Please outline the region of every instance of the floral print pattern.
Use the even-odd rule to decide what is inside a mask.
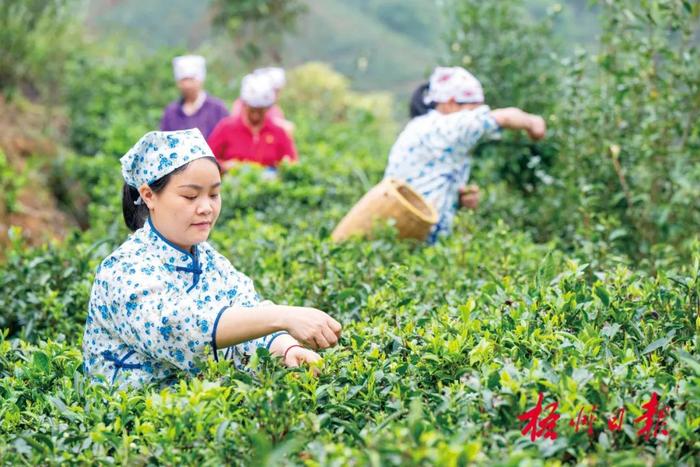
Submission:
[[[471,151],[482,139],[498,137],[500,128],[490,113],[490,107],[483,105],[471,110],[464,110],[448,114],[443,114],[435,110],[410,121],[400,135],[391,150],[385,176],[400,179],[405,181],[435,207],[439,215],[439,220],[429,236],[428,243],[434,243],[440,235],[446,235],[451,231],[454,217],[458,208],[458,190],[468,182],[471,164]]]
[[[200,370],[200,363],[209,357],[230,359],[239,367],[244,365],[247,358],[259,347],[269,348],[277,333],[221,350],[217,349],[214,337],[222,313],[230,306],[251,307],[251,314],[261,301],[250,278],[234,269],[230,262],[205,242],[194,246],[192,254],[171,243],[158,232],[149,218],[144,227],[138,230],[124,243],[101,263],[96,274],[89,303],[89,310],[83,342],[85,372],[97,380],[101,375],[109,382],[117,386],[140,386],[147,383],[173,381],[184,372],[196,375]]]

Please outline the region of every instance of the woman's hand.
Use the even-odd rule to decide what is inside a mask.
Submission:
[[[539,140],[545,137],[546,131],[546,122],[541,116],[530,114],[518,108],[510,107],[511,108],[496,109],[491,111],[491,115],[500,127],[509,129],[526,131],[531,139],[535,140]]]
[[[322,311],[312,308],[277,305],[266,300],[253,308],[239,306],[231,307],[221,314],[215,334],[217,348],[223,348],[270,334],[286,330],[290,335],[313,349],[332,347],[337,344],[341,331],[341,324]],[[273,344],[279,342],[281,338],[273,340]]]
[[[480,191],[477,185],[470,184],[466,186],[459,188],[459,201],[460,207],[469,209],[474,210],[478,207],[480,199]]]
[[[283,363],[288,367],[293,368],[299,367],[303,364],[311,364],[315,376],[320,375],[320,370],[318,366],[313,364],[322,360],[319,354],[313,351],[302,347],[292,346],[287,352]]]
[[[540,140],[544,138],[546,133],[546,124],[545,120],[541,117],[536,115],[531,115],[531,123],[527,131],[530,138],[534,140]]]
[[[340,336],[342,327],[337,321],[322,311],[314,308],[306,307],[283,306],[282,310],[284,322],[284,328],[289,332],[291,336],[313,349],[321,349],[331,347],[336,345]]]

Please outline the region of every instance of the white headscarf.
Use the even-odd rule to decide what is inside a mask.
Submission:
[[[286,84],[286,74],[284,69],[279,67],[268,67],[264,68],[256,69],[252,74],[264,76],[268,78],[272,84],[273,88],[277,91],[281,90]]]
[[[481,83],[470,73],[462,67],[437,67],[431,75],[429,89],[424,99],[425,104],[436,103],[445,103],[453,99],[458,103],[464,104],[468,103],[473,104],[479,104],[484,102],[484,95]]]
[[[199,55],[185,55],[183,56],[178,56],[173,59],[173,69],[175,80],[178,81],[185,78],[191,78],[204,82],[206,75],[206,63],[205,58]]]
[[[275,103],[276,98],[276,94],[271,81],[265,75],[257,74],[249,74],[244,77],[242,81],[240,99],[246,104],[251,107],[259,108],[270,107]]]

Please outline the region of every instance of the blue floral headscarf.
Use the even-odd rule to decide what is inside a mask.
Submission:
[[[144,184],[150,184],[186,164],[194,160],[205,157],[215,157],[202,134],[197,128],[174,131],[153,131],[146,134],[120,159],[124,179],[127,184],[137,189]],[[141,203],[140,197],[136,204]]]

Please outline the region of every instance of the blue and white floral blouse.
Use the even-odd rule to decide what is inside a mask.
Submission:
[[[139,386],[151,382],[167,382],[175,380],[183,371],[193,374],[199,373],[198,363],[207,359],[211,354],[216,360],[223,358],[230,359],[239,367],[259,347],[269,348],[277,333],[221,350],[217,349],[214,337],[220,316],[225,309],[231,306],[253,307],[261,302],[250,278],[234,269],[230,262],[205,242],[194,246],[193,254],[174,245],[164,238],[148,219],[144,227],[138,230],[124,243],[102,262],[97,272],[92,289],[86,326],[83,339],[84,366],[87,374],[96,379],[100,374],[113,384],[119,386]]]
[[[443,114],[435,110],[410,121],[399,136],[391,150],[385,176],[400,179],[405,181],[435,207],[439,215],[439,222],[432,230],[428,241],[433,244],[439,235],[447,234],[451,231],[454,217],[459,206],[458,191],[468,181],[471,163],[471,151],[482,139],[497,137],[500,128],[491,115],[489,106],[483,105],[471,110],[464,110],[448,114]]]

